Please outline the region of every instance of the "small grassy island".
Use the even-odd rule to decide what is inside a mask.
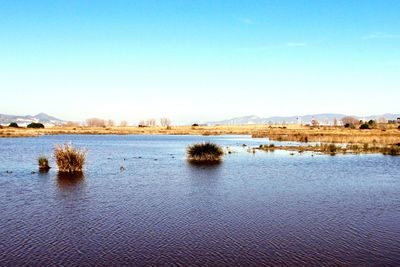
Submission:
[[[208,142],[204,142],[206,143],[198,143],[190,145],[187,149],[187,155],[188,159],[190,162],[199,163],[217,163],[221,161],[224,153],[222,148],[218,145],[214,143]]]
[[[51,167],[49,166],[49,162],[47,158],[43,156],[42,156],[38,158],[39,171],[43,172],[47,172]]]
[[[86,151],[75,148],[72,145],[66,144],[63,146],[56,146],[54,150],[54,157],[56,161],[57,166],[60,173],[67,173],[71,174],[82,173],[85,162],[86,156]]]

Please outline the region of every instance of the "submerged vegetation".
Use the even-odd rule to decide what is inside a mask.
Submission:
[[[40,156],[38,159],[39,170],[42,171],[48,171],[51,167],[49,166],[49,162],[47,158],[43,156]]]
[[[206,143],[199,143],[191,145],[187,148],[187,152],[188,160],[194,162],[209,162],[211,163],[220,162],[224,153],[222,147],[216,144],[208,142],[204,142]]]
[[[78,149],[73,147],[69,144],[65,144],[64,146],[56,146],[54,150],[54,155],[59,172],[66,173],[77,173],[82,172],[85,162],[86,155],[86,151]]]

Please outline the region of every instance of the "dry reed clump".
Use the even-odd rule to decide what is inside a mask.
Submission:
[[[44,171],[46,171],[50,169],[51,167],[49,166],[49,162],[47,158],[43,156],[40,156],[38,159],[39,170]]]
[[[317,153],[333,155],[340,154],[345,154],[349,153],[354,154],[379,154],[395,156],[400,156],[400,144],[392,145],[379,145],[357,144],[348,144],[345,146],[340,146],[333,144],[316,144],[318,145],[298,146],[282,146],[260,145],[257,149],[270,152],[275,150],[298,151],[300,154],[306,151],[311,152],[317,152]]]
[[[65,144],[64,146],[59,145],[55,147],[54,151],[54,155],[59,172],[66,173],[73,173],[82,172],[85,162],[86,155],[86,151],[77,149],[73,147],[69,144]]]
[[[346,128],[338,129],[333,128],[331,129],[322,130],[314,129],[316,130],[302,129],[271,129],[267,131],[261,131],[253,133],[252,137],[265,137],[275,141],[286,141],[309,142],[341,143],[362,143],[388,145],[396,144],[400,142],[400,133],[394,129],[389,128],[384,131],[377,129],[371,129],[367,131],[360,130],[344,129]]]
[[[194,162],[208,162],[213,163],[221,161],[222,157],[224,153],[222,147],[216,144],[210,142],[206,142],[204,143],[199,143],[191,145],[187,148],[187,152],[188,160]]]
[[[400,146],[395,145],[393,146],[382,148],[381,152],[385,155],[398,156],[400,155]]]

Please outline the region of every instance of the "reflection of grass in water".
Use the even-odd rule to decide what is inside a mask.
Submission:
[[[57,185],[61,188],[66,188],[77,185],[81,184],[84,180],[85,177],[84,176],[83,172],[66,173],[58,172],[57,175]]]
[[[197,161],[189,160],[190,165],[198,169],[210,169],[208,170],[216,169],[221,165],[222,161]]]
[[[47,175],[49,172],[50,168],[39,168],[39,174],[43,175]]]

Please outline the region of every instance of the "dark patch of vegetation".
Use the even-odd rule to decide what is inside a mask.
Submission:
[[[346,128],[355,129],[356,128],[354,124],[352,123],[345,123],[344,126]]]
[[[360,125],[359,129],[363,130],[367,129],[371,129],[370,125],[368,123],[364,123]]]
[[[38,123],[32,122],[34,123],[29,123],[31,124],[27,125],[27,128],[33,128],[37,129],[41,128],[45,128],[45,127],[42,123]]]
[[[195,123],[191,125],[193,126],[191,127],[198,127],[200,125],[196,123]]]
[[[382,149],[382,154],[387,155],[395,156],[399,156],[400,154],[400,147],[395,145],[393,146],[387,147]]]
[[[369,119],[368,124],[370,127],[371,128],[376,128],[377,126],[377,122],[374,120],[370,120]]]
[[[59,172],[68,173],[78,173],[83,171],[83,169],[85,162],[86,155],[86,151],[80,150],[75,148],[68,144],[63,145],[65,146],[56,146],[54,150],[54,155]]]
[[[9,125],[9,127],[15,128],[19,128],[18,124],[15,122],[11,122]]]
[[[40,172],[41,171],[48,171],[51,167],[49,166],[49,162],[47,158],[43,156],[42,156],[38,158],[38,163]]]
[[[189,161],[196,162],[211,163],[220,162],[224,153],[222,148],[218,145],[213,143],[207,142],[205,143],[199,143],[191,145],[187,148],[187,156]]]
[[[331,155],[335,155],[337,153],[341,150],[340,147],[339,147],[334,144],[327,144],[329,145],[324,144],[320,146],[321,150],[321,152],[323,152],[327,153]]]

